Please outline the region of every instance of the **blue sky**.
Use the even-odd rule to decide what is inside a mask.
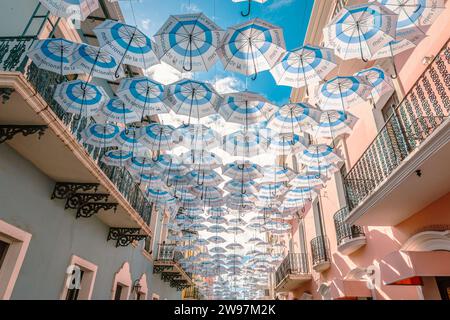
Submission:
[[[240,15],[241,10],[246,10],[248,2],[235,3],[229,0],[121,0],[120,4],[127,23],[138,26],[141,30],[149,36],[153,36],[159,28],[171,14],[178,14],[192,12],[202,12],[212,19],[225,30],[229,26],[248,20]],[[265,4],[253,3],[251,18],[259,17],[283,28],[287,49],[293,49],[303,44],[304,37],[308,24],[310,14],[314,0],[268,0]],[[246,85],[248,90],[260,93],[276,104],[282,104],[288,102],[291,90],[289,87],[276,85],[270,73],[266,71],[259,74],[257,79],[253,82],[250,78],[246,81],[245,76],[223,70],[219,61],[216,66],[207,73],[196,73],[195,78],[200,80],[219,81],[221,86],[244,90]]]

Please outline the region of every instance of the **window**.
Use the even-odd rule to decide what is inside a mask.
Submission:
[[[145,240],[144,245],[144,249],[147,253],[152,254],[152,239],[149,235]]]
[[[136,296],[136,300],[144,300],[145,298],[145,294],[141,292],[138,292]]]
[[[114,295],[114,300],[121,300],[121,298],[123,290],[123,286],[121,284],[117,284],[116,286],[115,297]]]
[[[314,222],[316,234],[317,236],[321,236],[325,235],[322,218],[320,202],[321,201],[317,200],[314,205]]]
[[[392,114],[394,108],[399,104],[399,100],[397,95],[395,91],[390,98],[388,100],[384,106],[381,111],[383,117],[385,123]]]
[[[3,264],[4,259],[5,261],[5,257],[9,247],[9,243],[0,240],[0,270]]]
[[[60,297],[61,300],[90,300],[92,294],[96,276],[97,270],[97,265],[77,256],[73,255],[66,270],[66,278],[63,290]]]
[[[78,300],[79,294],[81,288],[81,284],[83,279],[84,271],[82,270],[80,270],[80,274],[79,279],[80,285],[75,286],[71,287],[67,290],[66,299],[67,300]],[[73,282],[72,284],[74,284]]]

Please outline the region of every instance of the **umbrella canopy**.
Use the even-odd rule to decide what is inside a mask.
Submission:
[[[99,4],[98,0],[61,0],[57,1],[53,0],[39,0],[43,6],[47,8],[52,15],[63,18],[68,18],[83,21],[94,11],[99,8]]]
[[[111,124],[102,124],[92,123],[85,128],[81,133],[81,141],[86,144],[98,147],[104,148],[115,145],[115,137],[119,134],[120,130],[118,126]]]
[[[366,4],[344,7],[331,21],[324,29],[324,42],[326,47],[334,48],[336,55],[345,60],[359,58],[366,62],[371,58],[373,54],[391,41],[395,40],[398,15],[384,6],[376,2],[372,2]]]
[[[72,65],[73,54],[77,48],[77,44],[65,39],[59,38],[49,38],[51,39],[36,40],[34,45],[28,50],[27,55],[39,69],[43,69],[49,71],[62,75],[75,74],[75,69]]]
[[[186,175],[190,182],[194,185],[204,186],[206,187],[210,186],[211,187],[220,185],[224,180],[218,173],[213,170],[192,170]]]
[[[155,188],[155,189],[152,188],[148,188],[146,192],[146,195],[149,200],[153,202],[159,203],[171,200],[173,197],[169,192],[162,189]]]
[[[246,129],[251,125],[256,124],[269,119],[275,111],[275,106],[267,101],[265,98],[258,94],[246,91],[246,92],[231,93],[224,96],[223,102],[220,106],[217,111],[226,121],[239,124],[244,125]]]
[[[279,60],[285,52],[285,44],[282,29],[263,20],[259,19],[254,19],[249,21],[230,27],[227,32],[223,40],[222,44],[217,51],[225,70],[241,73],[245,75],[253,75],[252,79],[256,79],[257,74],[262,71],[271,69]]]
[[[271,140],[269,145],[269,149],[279,155],[285,156],[301,152],[304,148],[308,146],[309,142],[306,139],[295,134],[288,133],[281,133],[274,136]]]
[[[234,156],[252,157],[266,152],[267,145],[267,141],[262,136],[258,134],[253,132],[240,130],[231,134],[224,136],[222,146],[223,149],[231,155]]]
[[[228,215],[228,211],[226,207],[216,207],[212,208],[209,208],[207,212],[212,217],[222,217]]]
[[[232,179],[240,181],[248,181],[253,180],[259,178],[263,176],[261,167],[258,165],[249,161],[239,161],[239,160],[225,165],[222,169],[222,174],[231,178]]]
[[[232,193],[239,193],[257,194],[259,189],[257,183],[252,180],[246,181],[234,180],[230,180],[224,185],[223,190]]]
[[[142,121],[145,117],[150,116],[167,113],[169,112],[169,107],[163,102],[164,96],[164,88],[162,84],[154,80],[152,80],[144,76],[140,77],[126,78],[122,80],[116,92],[117,96],[125,103],[133,108],[140,116]]]
[[[112,81],[116,81],[116,73],[119,79],[120,78],[124,77],[124,72],[122,67],[118,65],[117,60],[104,49],[102,48],[80,43],[75,51],[72,58],[72,67],[76,69],[76,73],[83,73],[87,74],[89,78],[94,77],[100,78]]]
[[[173,146],[172,136],[174,129],[171,125],[164,125],[157,123],[152,123],[141,128],[142,134],[140,140],[143,144],[146,147],[153,151],[170,150]],[[156,157],[155,161],[158,159]]]
[[[156,166],[155,162],[153,161],[151,157],[143,156],[135,156],[128,160],[126,164],[127,168],[132,172],[136,173],[137,174],[151,174],[155,175],[160,173],[160,169]]]
[[[194,186],[196,187],[192,187],[192,192],[198,196],[201,200],[208,199],[212,199],[221,198],[223,194],[223,191],[217,187],[211,186]]]
[[[282,58],[270,71],[278,85],[284,85],[296,88],[305,87],[308,91],[308,84],[316,84],[324,79],[337,65],[335,56],[332,49],[307,45],[301,47],[288,52]]]
[[[290,182],[291,185],[295,187],[314,187],[323,185],[325,182],[326,178],[322,175],[317,172],[310,172],[306,171],[298,175],[292,180]]]
[[[116,138],[116,144],[120,150],[131,152],[134,154],[145,154],[147,151],[139,140],[141,133],[140,128],[132,127],[128,129],[123,129]]]
[[[99,42],[100,46],[106,50],[118,60],[120,65],[124,63],[141,68],[146,69],[155,64],[159,63],[159,60],[155,51],[157,48],[153,42],[141,31],[137,27],[129,25],[116,21],[107,19],[99,25],[93,30]],[[118,77],[119,73],[116,73],[116,77]]]
[[[301,153],[299,155],[299,159],[304,165],[309,166],[314,166],[318,167],[319,174],[324,172],[320,168],[321,165],[335,164],[343,160],[339,156],[334,153],[334,149],[330,146],[325,144],[316,144],[310,146]],[[308,169],[312,171],[317,171],[315,170]]]
[[[277,132],[282,133],[301,134],[305,127],[313,126],[318,124],[320,117],[321,112],[308,103],[290,103],[282,106],[277,110],[270,119],[268,123],[268,128],[272,129]]]
[[[362,102],[368,99],[372,88],[370,84],[366,82],[363,78],[354,76],[337,76],[319,86],[316,94],[318,102],[323,110],[337,109],[344,110],[354,105]]]
[[[208,227],[207,231],[211,233],[224,233],[228,230],[223,226],[218,224],[215,224]]]
[[[376,105],[376,102],[381,99],[381,97],[385,96],[390,96],[395,90],[392,80],[386,76],[385,71],[377,67],[373,67],[368,69],[362,70],[356,73],[355,72],[355,76],[362,78],[373,88],[370,92],[370,97],[374,105]]]
[[[168,19],[155,35],[154,38],[160,48],[160,52],[159,56],[160,60],[165,62],[181,72],[189,72],[206,71],[212,67],[217,60],[217,49],[221,43],[221,38],[223,37],[224,31],[211,20],[202,13],[188,13],[190,14],[172,15]]]
[[[220,144],[220,135],[215,131],[202,124],[192,124],[188,125],[183,125],[176,129],[173,134],[173,141],[191,150],[209,150],[219,146]]]
[[[192,117],[199,119],[216,113],[215,111],[221,101],[221,97],[210,84],[199,81],[187,79],[182,79],[168,86],[166,96],[164,101],[169,105],[176,114],[188,116],[188,125]]]
[[[103,163],[109,166],[122,167],[124,166],[129,159],[133,156],[132,152],[125,151],[121,150],[110,150],[105,153],[101,160],[102,162]]]
[[[105,104],[102,107],[99,114],[107,121],[125,124],[127,124],[140,121],[140,118],[135,111],[131,108],[125,105],[123,101],[118,98],[112,98]]]
[[[181,155],[183,164],[193,166],[194,169],[199,170],[212,170],[221,166],[222,164],[222,159],[214,153],[203,150],[192,150]]]
[[[318,127],[311,128],[305,130],[315,137],[320,137],[334,139],[342,135],[351,133],[354,126],[358,120],[358,118],[351,114],[347,112],[340,110],[327,110],[322,112],[321,118]]]
[[[58,104],[62,107],[65,112],[77,114],[80,117],[90,117],[96,114],[108,98],[106,93],[103,88],[80,80],[73,80],[75,81],[64,82],[57,85],[53,97]]]
[[[260,183],[264,184],[271,183],[288,182],[294,178],[295,174],[291,169],[276,165],[271,165],[267,166],[263,166],[263,173],[264,177],[261,179]]]

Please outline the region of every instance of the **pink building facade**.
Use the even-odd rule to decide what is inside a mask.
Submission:
[[[435,22],[424,30],[426,37],[414,48],[394,57],[399,76],[393,80],[395,92],[380,99],[375,106],[368,102],[351,107],[349,111],[359,119],[351,134],[334,141],[338,154],[345,160],[339,172],[328,176],[329,180],[316,199],[305,208],[304,218],[294,221],[292,232],[284,240],[287,256],[276,272],[272,280],[275,295],[282,299],[450,299],[450,178],[448,166],[450,155],[449,103],[450,85],[449,81],[450,59],[450,5],[446,2],[446,8]],[[305,44],[323,45],[320,31],[339,10],[342,4],[350,5],[368,1],[315,1]],[[359,60],[342,61],[335,75],[351,75],[362,69],[377,66],[384,69],[387,75],[394,73],[391,58],[364,63]],[[292,92],[292,101],[313,101],[315,96],[305,97],[305,92],[301,89]]]

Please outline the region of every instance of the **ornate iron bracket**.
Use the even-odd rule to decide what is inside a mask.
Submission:
[[[176,281],[177,280],[175,279],[180,277],[180,274],[177,272],[162,272],[161,275],[161,279],[165,282],[171,282],[171,283]]]
[[[79,191],[85,191],[85,192],[94,190],[92,191],[96,192],[97,191],[100,184],[98,183],[82,183],[62,182],[57,182],[55,185],[51,198],[52,199],[67,199],[75,193]]]
[[[133,242],[134,241],[139,241],[144,239],[148,236],[139,234],[139,233],[141,229],[139,228],[113,228],[111,227],[108,235],[107,240],[116,240],[116,247],[123,246],[127,246]]]
[[[173,270],[173,266],[169,265],[154,265],[153,269],[153,273],[156,274],[161,273],[167,270]]]
[[[16,134],[22,133],[23,136],[27,136],[33,134],[38,133],[38,138],[40,138],[44,133],[48,126],[44,125],[0,125],[0,144],[12,139]]]
[[[0,97],[2,101],[2,104],[4,104],[9,101],[12,94],[15,90],[16,89],[10,88],[0,88]]]
[[[83,217],[83,218],[87,218],[91,217],[102,209],[106,211],[113,209],[115,213],[116,212],[118,204],[116,203],[88,202],[89,203],[84,203],[79,207],[77,211],[76,218]]]
[[[102,201],[107,202],[109,197],[109,194],[99,193],[75,193],[70,195],[69,196],[66,201],[65,208],[66,209],[78,209],[83,205],[89,202],[95,201],[93,202]]]

